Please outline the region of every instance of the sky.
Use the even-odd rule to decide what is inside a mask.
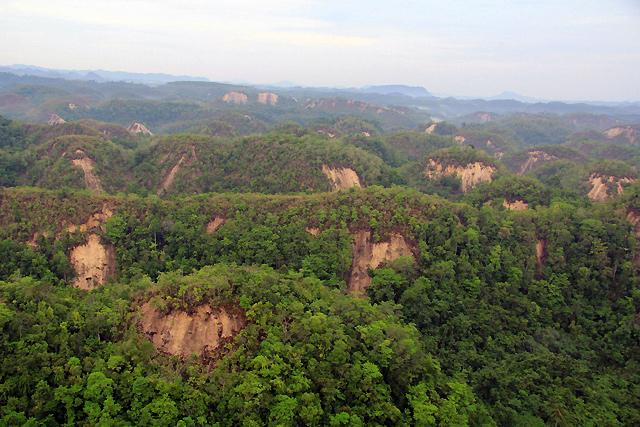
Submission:
[[[302,85],[347,87],[381,84],[421,85],[433,93],[460,96],[493,96],[507,90],[542,99],[622,101],[640,101],[640,0],[392,0],[277,0],[0,0],[0,65],[25,64],[64,69],[100,69],[137,72],[157,72],[203,76],[215,81],[267,84],[287,81]]]

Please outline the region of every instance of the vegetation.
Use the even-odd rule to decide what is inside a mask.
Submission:
[[[640,227],[639,153],[631,141],[607,138],[601,131],[623,119],[592,114],[476,114],[452,100],[397,98],[399,105],[375,105],[383,99],[372,93],[355,100],[298,89],[280,92],[276,105],[259,103],[255,89],[201,82],[182,82],[153,87],[121,83],[52,82],[23,78],[0,87],[3,113],[42,122],[53,111],[69,122],[53,125],[20,123],[0,117],[0,385],[0,425],[294,426],[299,425],[364,426],[509,426],[640,425]],[[150,316],[142,307],[152,307],[161,318],[194,319],[201,308],[223,309],[243,314],[242,328],[229,335],[216,328],[221,345],[185,356],[167,354],[141,325]],[[476,187],[462,194],[458,175],[427,176],[428,160],[460,167],[477,161],[497,171],[468,181]],[[626,179],[619,195],[616,180],[609,181],[611,200],[595,203],[587,199],[592,173]],[[90,264],[107,278],[89,292],[73,286],[92,274],[81,263]],[[432,133],[424,132],[432,113],[458,111],[462,118],[438,123]],[[353,181],[354,172],[363,188],[335,189],[325,167],[345,181]],[[125,127],[136,120],[150,127],[155,136],[132,135]],[[355,273],[369,275],[362,297],[352,290]],[[232,90],[246,93],[247,103],[227,103],[222,96]],[[527,210],[505,210],[504,202],[526,202]]]

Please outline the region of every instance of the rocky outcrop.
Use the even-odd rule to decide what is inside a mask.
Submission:
[[[350,294],[357,296],[364,296],[371,282],[371,278],[368,273],[369,269],[376,269],[384,263],[392,261],[402,256],[413,256],[411,248],[403,236],[399,234],[391,234],[389,240],[377,243],[372,242],[371,232],[367,230],[361,230],[354,234],[353,238],[354,240],[352,249],[353,259],[348,285],[348,290]]]
[[[637,127],[631,126],[618,126],[605,130],[603,133],[604,136],[609,139],[620,139],[631,144],[637,144],[640,140],[640,133]]]
[[[115,275],[115,251],[112,245],[103,244],[97,234],[90,234],[87,239],[85,244],[77,246],[70,251],[70,261],[76,273],[76,277],[72,286],[85,290],[89,290],[97,288],[107,282],[107,280]]]
[[[77,225],[75,224],[70,225],[66,228],[68,232],[73,233],[78,231],[83,233],[87,231],[94,230],[106,231],[104,225],[107,220],[112,217],[113,213],[111,209],[105,204],[102,207],[100,211],[94,213],[88,218],[86,222]]]
[[[258,94],[257,102],[262,104],[274,106],[278,104],[279,98],[277,94],[269,92],[262,92]]]
[[[149,136],[153,136],[153,134],[144,124],[137,122],[133,122],[127,129],[129,133],[138,135]]]
[[[494,166],[488,165],[481,162],[475,162],[464,165],[455,165],[451,164],[445,166],[433,159],[429,159],[425,171],[425,176],[429,179],[438,179],[444,176],[449,176],[454,175],[461,179],[461,190],[465,193],[469,191],[477,185],[483,182],[491,182],[496,170]]]
[[[94,192],[102,192],[103,190],[101,182],[99,178],[95,175],[94,171],[95,167],[95,163],[92,159],[88,157],[84,151],[80,150],[76,150],[74,156],[75,158],[71,160],[73,166],[82,171],[84,175],[85,184],[87,188]]]
[[[150,339],[157,350],[163,353],[184,357],[188,357],[194,354],[203,357],[214,357],[224,343],[228,342],[240,332],[246,326],[246,319],[242,310],[238,307],[227,308],[221,307],[214,308],[209,305],[198,306],[191,314],[184,311],[174,311],[165,315],[154,307],[152,303],[146,302],[141,309],[142,317],[139,324],[141,331]]]
[[[360,180],[356,172],[350,168],[332,168],[326,165],[322,165],[322,171],[331,183],[334,191],[336,191],[355,187],[359,188],[362,187]]]
[[[233,91],[232,91],[225,94],[222,99],[226,103],[242,105],[246,104],[248,101],[248,97],[245,93]]]
[[[314,236],[318,236],[320,233],[320,229],[316,227],[306,227],[305,230],[308,234],[310,234]]]
[[[171,168],[167,174],[163,179],[157,192],[158,195],[162,195],[164,193],[170,188],[174,181],[176,175],[185,161],[186,159],[186,154],[183,154],[175,165]]]
[[[522,164],[518,173],[520,175],[522,175],[533,169],[536,164],[548,161],[556,160],[558,158],[543,151],[536,150],[534,151],[529,151],[527,160]]]
[[[47,124],[52,126],[59,125],[66,123],[66,121],[58,115],[54,113],[52,114],[50,114]]]
[[[528,208],[528,203],[522,200],[518,199],[517,199],[513,201],[508,201],[506,198],[503,202],[503,207],[504,207],[509,210],[520,211],[527,210]]]
[[[604,201],[612,197],[612,193],[614,190],[616,194],[621,195],[624,191],[623,185],[635,182],[635,179],[627,177],[619,177],[597,174],[592,174],[589,178],[589,184],[591,185],[591,189],[588,194],[589,199],[593,201]]]
[[[458,135],[454,136],[454,141],[457,143],[461,144],[465,142],[466,140],[467,139],[463,136],[461,135]]]
[[[217,230],[226,222],[225,218],[220,216],[216,216],[209,221],[206,226],[206,233],[208,234],[212,234]]]
[[[425,129],[425,133],[430,134],[432,134],[436,131],[437,127],[437,123],[433,123]]]

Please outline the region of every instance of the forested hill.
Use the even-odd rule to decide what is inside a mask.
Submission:
[[[592,205],[542,201],[522,211],[452,202],[409,189],[376,187],[307,195],[212,194],[168,199],[29,189],[7,189],[0,191],[0,319],[2,352],[0,414],[3,423],[194,425],[544,425],[637,425],[640,421],[638,250],[634,227],[640,217],[639,188],[631,185],[620,198]]]

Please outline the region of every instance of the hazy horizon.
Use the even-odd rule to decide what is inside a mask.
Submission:
[[[471,2],[406,1],[392,6],[380,1],[355,1],[351,3],[285,0],[267,3],[251,0],[208,2],[201,0],[73,1],[9,0],[0,5],[0,24],[6,42],[0,48],[0,64],[25,64],[57,69],[102,70],[199,76],[215,81],[266,84],[288,81],[304,86],[355,87],[383,84],[421,85],[434,94],[486,97],[510,91],[533,98],[560,100],[640,101],[640,35],[640,3],[635,0],[540,2],[487,0]]]

